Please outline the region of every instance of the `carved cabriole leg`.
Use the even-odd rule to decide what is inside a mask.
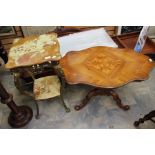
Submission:
[[[99,91],[101,91],[101,89],[98,89],[96,88],[92,90],[88,92],[88,93],[84,99],[82,100],[81,104],[77,105],[75,105],[74,109],[77,111],[81,109],[86,106],[92,97],[99,95]]]
[[[89,92],[88,93],[84,99],[83,99],[81,104],[77,105],[75,105],[74,109],[78,111],[79,110],[83,108],[83,107],[87,105],[91,98],[98,95],[103,95],[112,96],[113,98],[116,102],[119,107],[124,110],[128,110],[129,108],[129,106],[127,105],[123,105],[120,98],[119,97],[114,90],[110,89],[94,88],[96,89],[94,89]]]
[[[151,118],[155,117],[155,110],[153,111],[152,111],[148,114],[144,116],[144,117],[139,119],[139,120],[134,122],[134,126],[137,127],[140,125],[138,124],[144,123],[144,122],[149,120],[155,123],[155,121]]]
[[[116,102],[119,107],[124,110],[129,110],[130,106],[129,108],[129,105],[126,105],[122,104],[121,100],[118,95],[115,91],[111,89],[110,92],[110,94]]]

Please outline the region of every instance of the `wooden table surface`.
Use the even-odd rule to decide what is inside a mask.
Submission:
[[[64,72],[66,81],[70,84],[77,84],[81,83],[91,85],[98,87],[107,88],[115,88],[126,84],[129,82],[136,80],[145,80],[149,77],[149,73],[153,68],[155,64],[153,63],[155,62],[150,62],[150,58],[142,54],[137,53],[133,50],[124,48],[124,49],[115,48],[99,46],[100,47],[94,47],[90,48],[80,51],[76,51],[68,52],[60,61],[60,65],[62,69]]]

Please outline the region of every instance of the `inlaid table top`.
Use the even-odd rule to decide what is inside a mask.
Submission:
[[[137,53],[131,49],[122,49],[109,47],[97,46],[99,47],[94,47],[79,51],[72,51],[67,53],[60,61],[60,65],[64,73],[66,81],[70,84],[80,84],[78,83],[86,84],[98,87],[107,88],[115,88],[126,84],[132,81],[137,80],[145,80],[149,77],[149,72],[152,70],[155,65],[155,63],[151,61],[148,57],[142,54]]]
[[[8,69],[16,68],[18,67],[29,66],[37,64],[40,64],[44,62],[54,60],[52,61],[58,60],[61,58],[59,44],[57,39],[57,35],[56,33],[52,33],[50,34],[45,34],[37,36],[32,36],[19,39],[15,41],[10,49],[8,56],[8,63],[4,66]]]

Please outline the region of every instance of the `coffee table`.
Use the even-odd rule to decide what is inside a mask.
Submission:
[[[150,71],[154,68],[155,64],[150,58],[142,54],[137,53],[131,49],[124,48],[122,49],[109,47],[97,46],[99,47],[94,47],[79,51],[72,51],[67,53],[64,57],[60,59],[60,66],[64,74],[65,79],[67,83],[71,84],[85,84],[90,85],[95,87],[95,89],[91,90],[86,96],[83,100],[81,104],[75,106],[75,110],[79,110],[83,108],[93,96],[100,95],[105,95],[112,96],[115,101],[120,108],[124,110],[128,110],[130,106],[122,104],[121,100],[118,95],[115,91],[116,88],[123,86],[133,81],[140,81],[145,80],[148,78]]]

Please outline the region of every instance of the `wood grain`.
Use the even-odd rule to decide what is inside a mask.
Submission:
[[[5,50],[8,52],[10,48],[12,45],[14,39],[23,37],[23,33],[21,27],[19,26],[14,26],[14,27],[16,34],[15,35],[11,35],[5,36],[0,37],[0,39],[3,45]]]
[[[116,26],[64,26],[65,29],[76,29],[81,31],[93,29],[99,28],[103,27],[107,32],[110,36],[114,35],[116,31]]]
[[[14,26],[16,33],[18,31],[22,31],[20,26]]]
[[[107,88],[115,88],[126,84],[129,82],[136,80],[144,80],[148,78],[149,74],[149,73],[153,68],[155,65],[155,63],[151,62],[150,62],[148,57],[141,54],[135,52],[131,49],[121,49],[108,47],[98,46],[99,47],[94,47],[90,48],[80,51],[73,51],[66,54],[60,61],[60,65],[62,68],[64,72],[66,80],[69,84],[77,84],[81,83],[91,85],[98,87]]]

